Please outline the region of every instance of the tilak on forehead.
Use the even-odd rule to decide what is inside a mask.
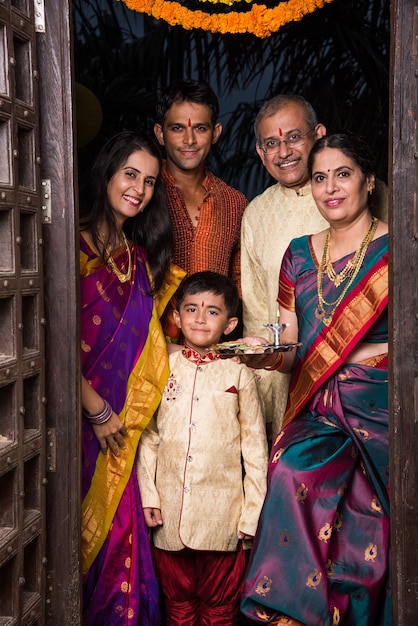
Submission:
[[[202,301],[201,306],[204,307],[204,301]]]
[[[283,135],[282,129],[279,127],[278,131],[279,129],[279,136],[282,137]]]
[[[192,119],[188,118],[188,126],[190,129],[191,125],[191,120]]]

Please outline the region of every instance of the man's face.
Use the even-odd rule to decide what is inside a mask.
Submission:
[[[313,128],[309,128],[304,110],[298,103],[290,103],[281,108],[278,112],[269,117],[264,117],[259,125],[260,142],[256,146],[256,150],[269,174],[284,186],[299,191],[309,180],[307,165],[310,151],[316,140],[325,135],[326,130],[322,123]],[[284,143],[290,139],[293,143]]]
[[[167,112],[163,126],[155,124],[154,131],[159,143],[165,147],[167,160],[167,170],[172,173],[176,170],[187,171],[194,170],[204,165],[212,145],[216,143],[221,133],[222,127],[220,123],[213,125],[209,106],[187,102],[173,104]]]

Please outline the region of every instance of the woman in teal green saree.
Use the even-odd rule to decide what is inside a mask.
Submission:
[[[261,365],[292,372],[288,403],[282,428],[273,445],[269,467],[269,486],[252,553],[243,596],[242,610],[253,623],[288,624],[314,626],[388,626],[392,623],[389,572],[388,424],[387,361],[388,321],[388,226],[372,216],[368,207],[368,194],[374,186],[374,168],[367,147],[359,138],[349,135],[336,135],[319,139],[310,156],[313,194],[321,213],[330,223],[330,230],[291,241],[281,268],[278,300],[282,322],[289,324],[282,336],[284,342],[302,342],[296,351],[246,361],[256,367]]]

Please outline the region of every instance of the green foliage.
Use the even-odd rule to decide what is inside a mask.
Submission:
[[[123,3],[112,0],[74,0],[75,48],[76,80],[92,90],[102,103],[104,119],[100,136],[79,152],[80,167],[83,171],[104,139],[124,128],[152,129],[155,103],[159,90],[176,77],[189,77],[208,80],[220,97],[223,111],[231,115],[223,118],[224,132],[212,155],[211,168],[229,183],[245,192],[250,197],[262,191],[270,181],[254,150],[253,120],[262,102],[278,93],[298,93],[304,95],[313,105],[329,132],[349,130],[363,134],[374,150],[378,161],[380,178],[387,179],[389,31],[389,0],[336,0],[297,22],[290,23],[266,40],[250,35],[215,35],[200,30],[186,31],[129,10]]]

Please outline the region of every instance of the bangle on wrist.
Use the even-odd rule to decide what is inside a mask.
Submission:
[[[111,407],[108,402],[104,399],[104,405],[103,409],[99,412],[94,414],[89,413],[86,411],[82,411],[91,424],[98,425],[102,424],[108,421],[111,417],[113,411]]]
[[[278,360],[273,365],[269,366],[265,366],[264,370],[265,369],[269,371],[276,371],[282,366],[284,359],[284,354],[285,353],[281,352],[279,353],[278,354]]]

